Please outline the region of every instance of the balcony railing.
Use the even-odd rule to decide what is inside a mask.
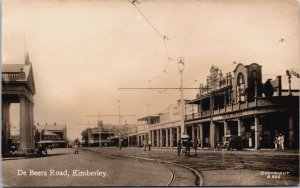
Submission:
[[[202,94],[204,94],[213,91],[211,90],[215,90],[223,88],[227,86],[228,86],[232,85],[233,79],[231,75],[229,77],[229,75],[217,81],[216,82],[217,87],[215,88],[211,88],[212,86],[212,84],[208,84],[204,86],[202,86],[201,93]]]
[[[2,73],[2,80],[5,81],[11,81],[19,79],[19,75],[20,77],[19,73]]]
[[[213,115],[223,114],[224,113],[237,111],[249,108],[256,106],[259,107],[266,106],[283,105],[287,103],[288,101],[288,99],[286,99],[287,101],[286,101],[279,97],[274,97],[272,98],[257,98],[257,101],[247,102],[243,102],[232,104],[226,105],[221,107],[215,108],[212,110],[203,111],[198,113],[189,114],[185,116],[186,119],[184,120],[189,120],[202,118],[206,118],[210,117],[212,111],[213,113]],[[298,103],[298,100],[294,102]]]

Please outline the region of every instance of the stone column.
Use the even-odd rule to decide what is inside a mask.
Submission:
[[[293,123],[294,125],[293,121],[293,117],[291,114],[289,117],[289,123],[288,121],[289,129],[289,147],[292,147],[294,144],[294,127]]]
[[[199,125],[197,123],[196,128],[196,138],[198,141],[199,143],[200,138],[199,129]]]
[[[157,134],[156,139],[156,147],[159,147],[160,146],[159,139],[159,129],[156,130],[156,136]]]
[[[169,136],[168,132],[169,132],[168,128],[166,128],[166,146],[168,149],[169,145]]]
[[[180,138],[180,134],[179,127],[176,127],[177,135],[177,137],[176,144]]]
[[[31,141],[32,143],[32,139],[31,130],[32,132],[31,127],[31,103],[28,99],[27,101],[27,113],[28,111],[27,116],[27,126],[28,142],[28,149],[33,149],[31,148],[32,146]]]
[[[10,138],[10,103],[8,102],[4,102],[3,100],[2,107],[2,130],[4,134],[2,134],[3,138],[2,139],[2,152],[6,153],[10,152],[9,151],[8,139]]]
[[[228,133],[228,122],[226,121],[224,121],[224,135],[225,137]]]
[[[29,122],[28,120],[29,126],[28,125],[29,129],[29,139],[30,137],[29,142],[30,142],[29,144],[30,148],[29,146],[30,149],[34,149],[34,121],[33,106],[34,106],[33,102],[29,101],[28,100],[28,104],[29,108],[28,106],[29,112],[28,110]]]
[[[169,133],[170,131],[170,146],[172,149],[173,145],[173,132],[171,127]]]
[[[215,130],[215,123],[212,121],[211,120],[210,127],[210,143],[211,147],[214,147],[215,145],[215,139],[216,135]]]
[[[192,124],[191,128],[192,126],[192,138],[191,138],[193,142],[195,139],[195,134],[194,125]]]
[[[220,134],[219,136],[220,132],[219,122],[216,126],[215,124],[215,142],[216,140],[215,144],[219,142],[220,141],[219,138]]]
[[[127,138],[128,147],[130,147],[130,139],[129,134]]]
[[[129,135],[128,136],[128,147],[131,147],[131,142],[130,144],[131,140],[131,139]]]
[[[203,141],[204,143],[203,139],[204,141],[203,136],[203,125],[201,122],[199,125],[199,141],[202,149],[204,146],[204,144]]]
[[[238,136],[241,136],[242,140],[244,136],[244,130],[245,132],[243,122],[239,117],[238,122]]]
[[[22,96],[21,98],[20,96],[20,147],[19,149],[21,154],[27,154],[28,147],[28,143],[27,122],[27,103],[26,98]]]
[[[151,135],[151,145],[153,148],[154,144],[154,135],[153,131],[150,131]]]
[[[162,129],[159,129],[160,135],[160,147],[163,147],[163,133]]]
[[[31,105],[31,115],[32,129],[32,138],[33,150],[35,147],[35,143],[34,138],[35,140],[34,135],[34,102],[32,102]]]
[[[256,124],[254,124],[255,128],[255,148],[256,150],[260,149],[260,136],[259,123],[259,119],[256,115],[255,118],[254,122],[255,121],[254,123]]]

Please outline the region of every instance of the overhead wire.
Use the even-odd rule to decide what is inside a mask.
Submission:
[[[144,1],[132,0],[133,1],[127,0],[129,2],[137,9],[147,22],[159,36],[162,39],[164,43],[164,47],[168,58],[168,61],[164,69],[163,70],[164,73],[167,73],[167,69],[169,65],[169,64],[172,60],[172,57],[170,56],[167,44],[168,39],[169,40],[173,40],[175,39],[188,37],[192,35],[204,34],[203,33],[203,32],[198,33],[194,33],[186,35],[175,37],[170,38],[165,35],[164,35],[155,27],[138,6],[135,5],[140,4],[140,3]],[[284,17],[288,16],[293,15],[299,12],[300,11],[298,11],[287,14],[273,17],[270,17],[263,19],[258,20],[236,25],[228,26],[220,28],[215,32],[218,32],[225,28],[236,27],[244,25],[256,23],[268,20],[281,18]],[[160,76],[155,76],[157,77],[161,76],[159,75]],[[211,31],[206,31],[209,32]],[[233,65],[228,65],[231,66]]]
[[[155,27],[138,6],[135,5],[138,4],[142,2],[142,1],[135,0],[129,1],[131,0],[126,0],[129,2],[135,7],[144,18],[147,22],[152,28],[159,36],[163,41],[166,54],[168,58],[168,61],[163,71],[163,73],[167,73],[167,69],[169,65],[169,64],[172,60],[172,58],[170,55],[167,43],[168,40],[172,40],[176,39],[189,37],[193,35],[197,35],[205,33],[204,32],[188,34],[186,35],[174,37],[170,38],[165,35],[164,35]],[[218,32],[224,29],[228,28],[237,27],[249,24],[252,24],[269,20],[281,18],[299,13],[299,11],[295,12],[293,12],[288,14],[272,17],[267,17],[269,18],[262,19],[241,24],[228,26],[217,29],[215,32]],[[235,60],[227,66],[225,67],[222,65],[224,71],[227,68],[237,64],[239,63]],[[161,72],[160,74],[149,80],[149,84],[152,80],[156,79],[161,76]],[[193,77],[193,78],[195,82],[198,80]],[[210,32],[211,34],[211,30],[206,32]],[[278,44],[277,42],[274,46],[275,46]],[[273,44],[272,47],[269,49],[272,49],[273,48]],[[163,93],[161,92],[159,91],[159,93]],[[296,33],[292,34],[295,35]],[[297,34],[299,32],[298,30]],[[280,41],[283,42],[285,41]]]
[[[239,60],[240,62],[252,60],[251,59],[258,57],[257,56],[255,57],[252,56],[259,54],[264,54],[262,53],[267,54],[265,53],[271,51],[271,50],[279,45],[279,44],[286,43],[287,40],[298,33],[299,33],[299,29],[298,31],[284,38],[280,38],[279,40],[275,42],[271,45],[267,47],[260,50],[258,51],[260,52],[253,55],[247,57]]]
[[[166,73],[170,62],[172,61],[172,57],[170,56],[167,44],[167,40],[169,40],[169,38],[165,35],[162,34],[151,22],[142,11],[137,5],[138,4],[144,1],[132,0],[133,1],[127,0],[129,2],[135,7],[147,22],[152,28],[159,36],[163,41],[166,54],[167,54],[167,62],[165,67],[163,71],[164,72]]]
[[[191,36],[201,35],[207,33],[215,32],[219,32],[225,29],[231,28],[238,27],[250,24],[253,24],[266,21],[266,20],[270,20],[277,19],[285,17],[292,15],[299,14],[299,11],[295,11],[295,12],[290,13],[278,16],[265,18],[263,19],[250,21],[245,23],[239,24],[228,26],[221,27],[216,29],[213,29],[205,31],[192,33],[179,36],[171,37],[170,36],[169,40],[174,40],[184,38],[193,37]]]
[[[216,65],[223,69],[221,70],[226,70],[231,67],[238,64],[238,63],[242,63],[246,61],[248,61],[255,58],[260,57],[259,55],[264,53],[265,54],[269,52],[273,49],[279,45],[283,43],[286,43],[289,39],[295,35],[300,32],[300,31],[297,31],[288,36],[283,38],[279,38],[278,41],[275,42],[268,46],[264,48],[262,48],[257,52],[259,53],[255,53],[246,57],[240,58],[242,59],[236,59],[231,62],[232,63],[225,63]],[[186,71],[193,70],[203,69],[201,68],[194,68],[192,69],[186,69]],[[191,56],[188,58],[196,57],[198,56]],[[229,64],[228,65],[226,66],[223,65],[227,64]]]

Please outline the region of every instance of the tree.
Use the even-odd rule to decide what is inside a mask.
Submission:
[[[74,140],[74,144],[80,144],[80,142],[79,138],[77,138]]]

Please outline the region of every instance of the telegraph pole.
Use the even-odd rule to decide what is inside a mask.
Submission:
[[[182,137],[182,136],[186,134],[185,132],[184,115],[184,108],[183,103],[184,105],[183,96],[183,73],[185,65],[184,64],[184,60],[181,56],[180,58],[179,56],[177,64],[179,72],[180,72],[180,100],[181,100],[180,104],[180,108],[181,124],[181,139]]]
[[[121,136],[120,132],[121,120],[120,109],[120,105],[121,101],[119,99],[118,102],[118,113],[119,121],[118,128],[119,142],[119,149],[121,149],[121,143],[122,145],[121,140]]]

